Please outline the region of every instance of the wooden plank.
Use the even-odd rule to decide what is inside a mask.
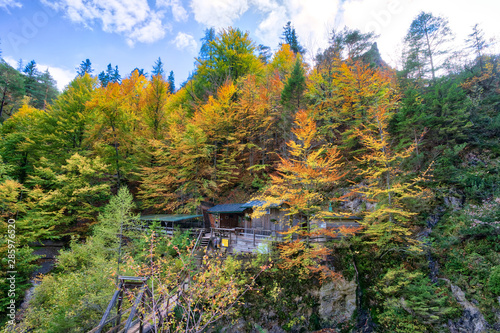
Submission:
[[[107,318],[109,315],[113,307],[118,299],[118,295],[119,295],[121,291],[122,284],[121,282],[118,288],[115,292],[99,324],[95,333],[100,333],[103,327],[105,326]]]
[[[146,277],[128,276],[119,276],[118,279],[121,280],[139,281],[145,282],[149,279]]]

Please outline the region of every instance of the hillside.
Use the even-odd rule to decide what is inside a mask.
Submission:
[[[3,235],[0,247],[5,263],[15,253],[15,284],[9,280],[9,271],[2,271],[2,314],[5,324],[13,320],[7,306],[13,302],[19,307],[38,259],[32,252],[36,242],[59,239],[66,244],[53,271],[43,276],[21,321],[10,331],[55,332],[86,332],[96,327],[114,291],[117,275],[147,276],[155,298],[186,289],[162,328],[166,331],[291,332],[308,332],[330,329],[342,332],[500,332],[500,55],[491,54],[476,25],[466,58],[453,57],[440,43],[427,48],[423,36],[447,32],[443,30],[417,31],[414,23],[408,31],[401,71],[389,67],[379,54],[374,34],[346,29],[333,33],[330,46],[315,56],[314,66],[306,63],[292,26],[285,27],[284,44],[269,58],[247,34],[236,28],[207,31],[192,76],[177,90],[172,76],[167,78],[159,58],[150,76],[138,70],[121,79],[117,68],[92,76],[89,62],[83,62],[77,76],[59,96],[49,75],[37,73],[34,60],[21,73],[2,60],[0,64],[0,89],[3,93],[0,132],[0,200]],[[286,205],[290,231],[269,253],[220,260],[200,259],[197,266],[192,253],[196,241],[189,232],[175,231],[171,237],[137,230],[140,214],[198,214],[202,204],[241,203],[252,200],[267,202],[260,210]],[[314,229],[314,219],[360,217],[360,228],[335,230]],[[334,238],[321,246],[308,242],[313,237]],[[442,18],[423,13],[413,21]]]

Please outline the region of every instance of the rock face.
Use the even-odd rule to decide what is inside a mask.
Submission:
[[[316,317],[320,322],[321,327],[333,327],[351,320],[356,308],[356,284],[355,280],[351,281],[341,279],[337,281],[323,284],[320,288],[314,287],[306,291],[304,295],[297,295],[293,302],[300,305],[286,321],[282,322],[275,311],[271,308],[261,308],[259,318],[239,318],[236,322],[223,324],[224,327],[218,330],[224,333],[241,333],[245,332],[258,333],[264,332],[271,333],[300,332],[309,332],[308,328],[311,318]],[[302,318],[296,325],[290,326],[285,330],[283,324],[290,321],[290,318]],[[311,295],[318,302],[313,306],[308,305],[303,300]],[[248,304],[250,307],[255,305]]]
[[[341,280],[325,284],[321,287],[318,293],[319,299],[319,314],[322,321],[329,323],[342,323],[350,320],[356,308],[356,285],[355,281],[348,281],[341,279]]]
[[[481,313],[477,307],[476,307],[466,299],[463,291],[457,286],[451,284],[451,290],[458,303],[464,308],[463,316],[458,320],[453,322],[450,320],[448,324],[451,333],[475,333],[486,332],[489,326],[484,317]]]

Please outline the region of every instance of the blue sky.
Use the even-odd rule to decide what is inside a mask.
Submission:
[[[91,60],[96,74],[106,68],[107,64],[118,65],[121,75],[126,77],[136,66],[150,72],[156,58],[161,57],[166,71],[174,70],[177,85],[185,80],[194,67],[204,29],[212,26],[218,29],[233,26],[249,32],[256,44],[263,44],[277,50],[283,26],[290,20],[296,29],[301,43],[307,48],[309,60],[320,49],[326,47],[329,33],[333,28],[341,28],[345,25],[365,32],[374,31],[379,34],[378,45],[385,60],[397,68],[401,52],[401,42],[413,18],[422,10],[448,18],[451,28],[455,34],[454,49],[460,49],[475,23],[479,23],[485,32],[486,38],[500,39],[500,24],[497,16],[500,11],[500,1],[495,0],[372,0],[36,0],[0,0],[0,32],[2,57],[13,65],[21,58],[25,63],[34,59],[42,70],[48,68],[61,90],[76,74],[76,67],[87,58]],[[492,51],[498,53],[498,42]]]

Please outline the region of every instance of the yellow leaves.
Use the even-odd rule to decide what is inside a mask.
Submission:
[[[336,273],[320,263],[332,251],[321,245],[309,246],[300,240],[282,243],[278,245],[280,258],[281,260],[277,267],[287,270],[297,270],[300,279],[310,279],[314,274],[321,282],[327,279],[334,279],[340,277],[340,274]]]

